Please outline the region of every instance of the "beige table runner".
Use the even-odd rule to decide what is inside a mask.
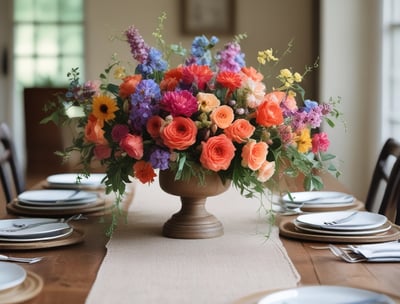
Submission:
[[[295,287],[300,278],[279,239],[277,227],[273,227],[271,235],[267,240],[263,233],[267,231],[269,226],[260,217],[258,210],[260,203],[256,200],[244,199],[233,187],[221,196],[207,198],[207,209],[216,216],[224,224],[225,234],[221,237],[211,239],[189,240],[172,239],[161,236],[162,224],[180,208],[179,198],[165,193],[159,187],[157,181],[150,186],[138,184],[135,190],[134,200],[130,208],[126,224],[120,224],[107,246],[107,253],[87,300],[87,304],[112,303],[172,303],[176,304],[185,303],[230,303],[243,297],[262,290]]]

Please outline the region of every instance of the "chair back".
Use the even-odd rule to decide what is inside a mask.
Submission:
[[[1,121],[0,126],[0,176],[2,187],[7,203],[11,202],[12,198],[24,190],[24,180],[21,171],[17,162],[14,145],[9,128],[7,124]]]
[[[400,143],[390,137],[385,143],[378,157],[366,199],[365,207],[367,211],[376,212],[388,216],[388,218],[393,219],[397,215],[392,213],[396,207],[395,199],[400,197],[400,187],[399,189],[400,181]]]

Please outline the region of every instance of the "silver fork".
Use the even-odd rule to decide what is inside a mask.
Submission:
[[[346,251],[338,247],[331,244],[328,245],[328,246],[330,250],[335,256],[339,257],[345,261],[351,263],[355,263],[360,262],[367,261],[367,259],[363,257],[357,256],[359,257],[354,257],[352,256]]]
[[[344,217],[340,218],[331,221],[327,221],[323,223],[326,225],[333,225],[343,223],[350,220],[353,217],[359,212],[357,211],[356,211]]]
[[[25,258],[19,257],[13,257],[4,255],[0,255],[0,260],[5,261],[16,262],[27,263],[31,264],[36,263],[42,260],[44,258],[42,257]]]

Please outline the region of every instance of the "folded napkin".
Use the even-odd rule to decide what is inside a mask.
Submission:
[[[395,241],[391,242],[387,242],[375,244],[359,245],[352,245],[348,247],[355,253],[364,256],[368,261],[375,262],[391,262],[400,261],[400,241]]]

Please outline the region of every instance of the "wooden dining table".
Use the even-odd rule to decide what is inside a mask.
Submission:
[[[23,257],[34,256],[41,256],[45,258],[40,262],[35,264],[23,264],[24,268],[28,271],[34,272],[42,278],[44,283],[41,292],[33,298],[23,303],[40,304],[85,303],[106,254],[106,245],[109,240],[105,233],[111,218],[109,214],[104,216],[88,217],[88,220],[74,221],[73,226],[77,229],[83,230],[85,234],[84,241],[73,245],[50,248],[30,250],[2,250],[1,254]],[[327,243],[287,238],[282,236],[281,240],[291,260],[301,277],[299,286],[316,285],[333,285],[355,287],[383,293],[391,297],[400,304],[400,263],[370,263],[366,262],[350,264],[334,257],[330,251],[314,249],[310,246],[323,246]],[[340,191],[351,193],[340,181],[328,174],[323,174],[325,190]],[[255,303],[263,296],[272,291],[267,289],[239,299],[234,304]],[[303,189],[299,181],[291,185],[293,191]],[[127,196],[124,201],[129,204],[133,197]],[[288,216],[277,218],[277,222],[288,219]],[[8,213],[7,217],[16,217]]]

